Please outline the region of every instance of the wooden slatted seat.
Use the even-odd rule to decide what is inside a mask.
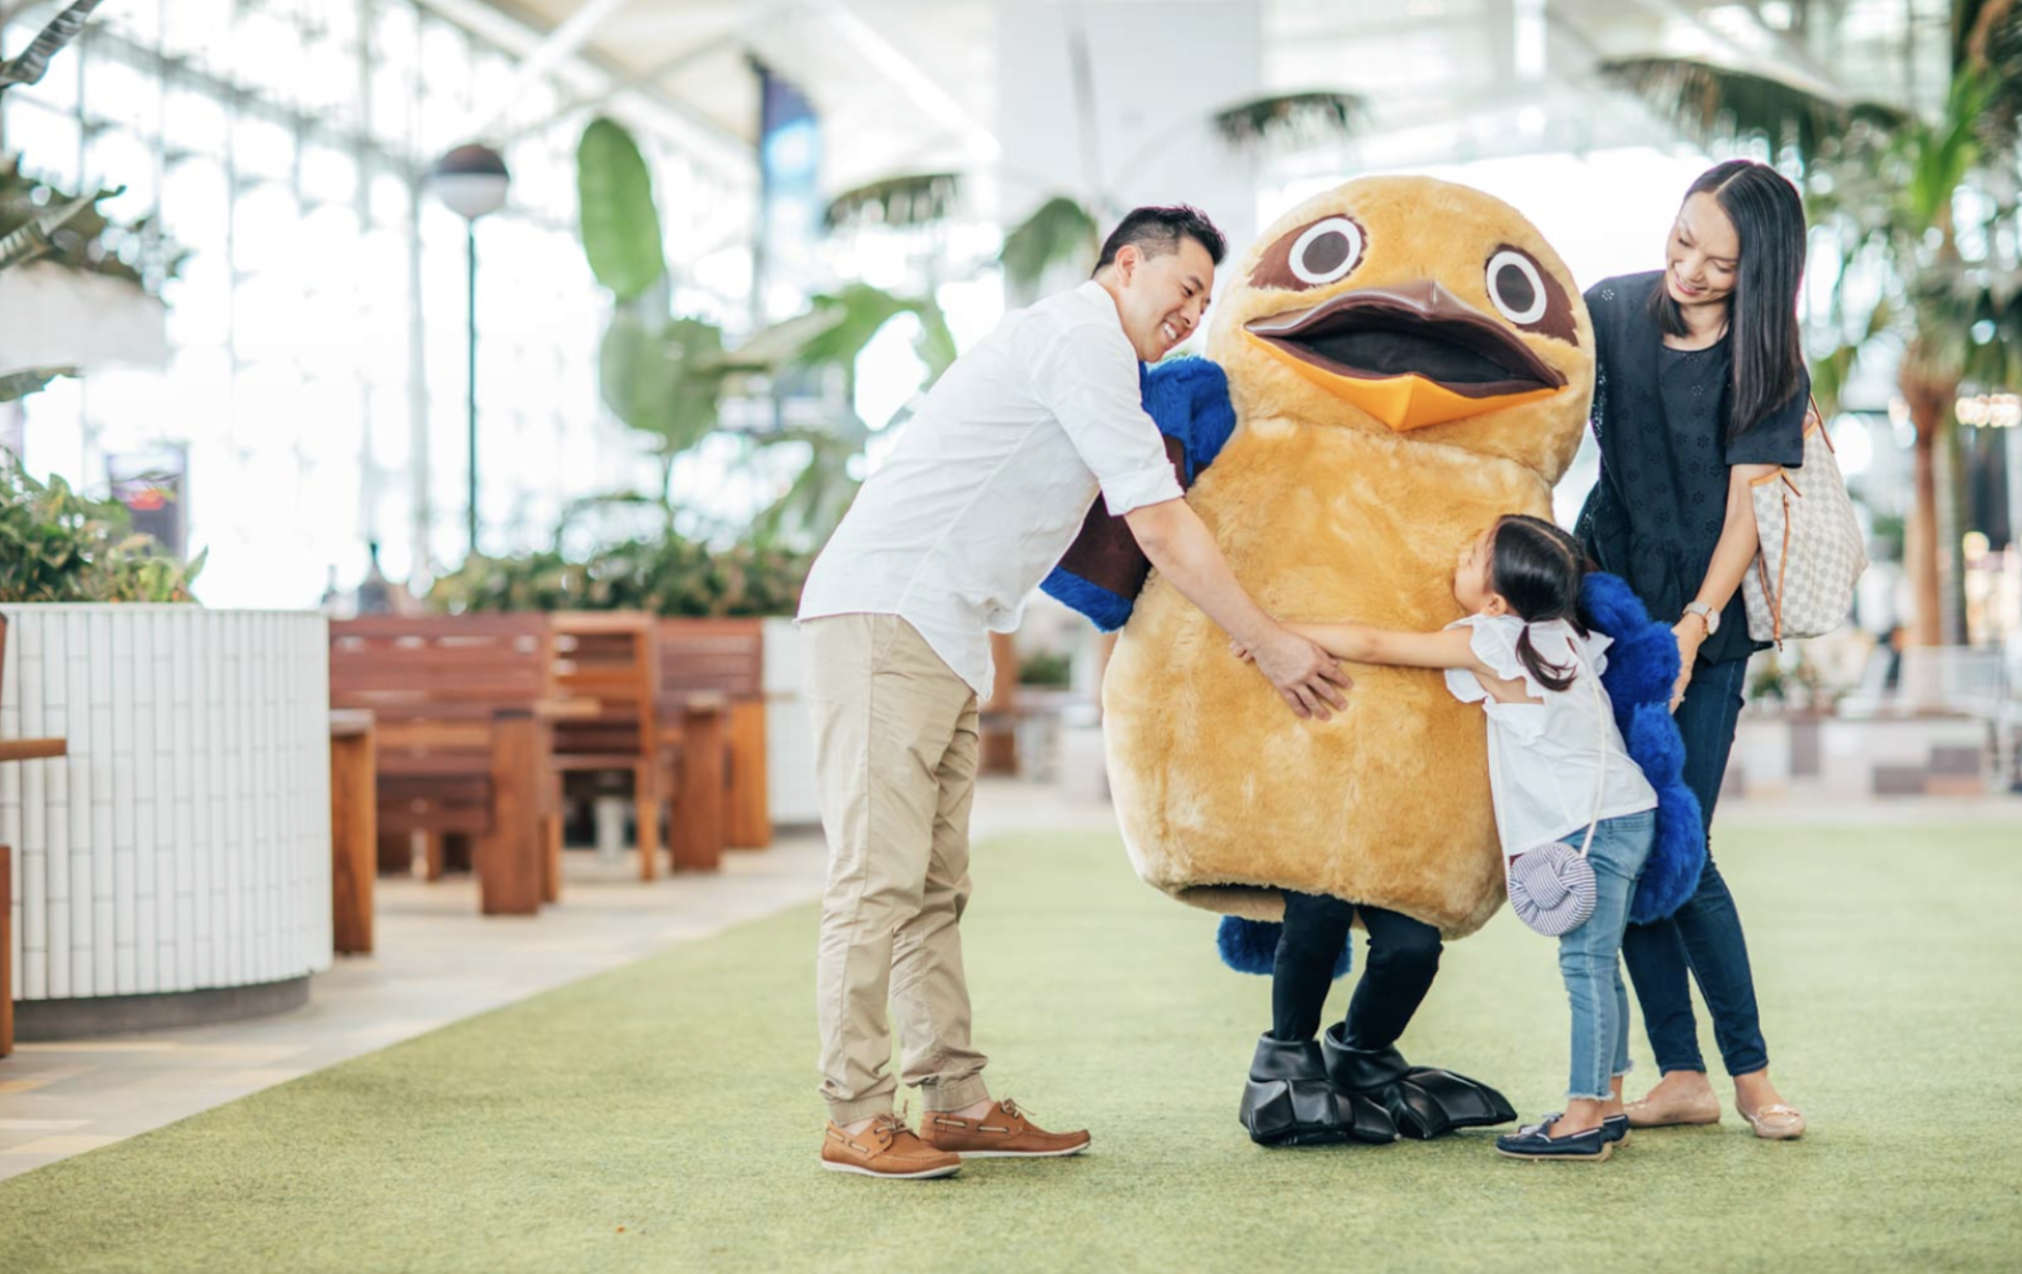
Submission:
[[[763,621],[756,619],[661,619],[658,623],[661,736],[671,757],[680,757],[684,741],[719,728],[723,737],[721,843],[742,848],[762,848],[772,842],[767,781],[767,739],[763,668]],[[681,787],[708,788],[708,776],[690,771]],[[721,705],[721,723],[711,723],[707,715]],[[717,745],[697,739],[702,751],[713,753]],[[706,844],[697,850],[707,857]]]
[[[548,766],[553,701],[552,641],[546,617],[536,615],[467,615],[459,616],[374,616],[331,623],[331,706],[372,710],[375,718],[378,829],[382,846],[401,846],[414,831],[428,836],[428,874],[440,875],[442,836],[455,833],[474,837],[483,911],[487,914],[530,914],[559,891],[559,870],[546,851],[559,810]]]
[[[551,761],[558,773],[624,771],[631,774],[641,879],[654,879],[660,848],[660,819],[665,787],[661,773],[655,695],[657,660],[653,620],[640,612],[562,612],[549,616],[555,642],[555,684],[562,694],[594,704],[594,710],[556,724]],[[549,850],[559,856],[559,838]]]

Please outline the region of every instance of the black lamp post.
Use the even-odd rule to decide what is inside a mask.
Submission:
[[[428,170],[425,179],[427,186],[444,204],[466,220],[468,328],[467,508],[466,516],[469,553],[476,554],[478,545],[477,372],[476,276],[477,262],[474,226],[478,218],[498,210],[505,203],[511,178],[502,157],[488,146],[472,143],[450,150]]]

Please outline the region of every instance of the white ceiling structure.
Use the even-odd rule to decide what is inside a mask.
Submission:
[[[1435,163],[1528,150],[1560,150],[1665,137],[1662,124],[1597,81],[1593,68],[1602,59],[1655,54],[1693,56],[1783,76],[1840,96],[1928,104],[1942,94],[1948,44],[1946,0],[1749,0],[1717,4],[1680,0],[1258,0],[1238,7],[1260,41],[1261,65],[1251,76],[1264,93],[1346,89],[1368,98],[1372,116],[1357,146],[1364,163]],[[824,185],[832,193],[894,174],[954,170],[985,175],[996,157],[995,122],[1018,105],[1019,85],[1002,83],[997,43],[1008,8],[1058,10],[1068,23],[1090,9],[1127,10],[1136,38],[1091,48],[1087,65],[1098,96],[1106,75],[1157,75],[1163,25],[1192,0],[423,0],[465,22],[479,6],[529,33],[523,48],[536,65],[577,55],[660,105],[700,145],[748,155],[758,132],[757,58],[800,87],[819,110],[825,142]],[[1230,103],[1199,100],[1192,84],[1169,85],[1173,109],[1200,112]],[[505,125],[524,127],[508,94],[488,112]]]

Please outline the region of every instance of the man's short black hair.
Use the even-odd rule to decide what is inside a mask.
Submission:
[[[1214,264],[1220,265],[1226,253],[1226,238],[1202,211],[1189,205],[1139,207],[1126,215],[1105,241],[1095,268],[1097,272],[1113,263],[1119,250],[1127,244],[1136,244],[1143,255],[1150,257],[1177,251],[1182,236],[1191,238],[1204,248]]]

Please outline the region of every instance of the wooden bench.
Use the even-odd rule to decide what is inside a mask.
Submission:
[[[532,914],[559,893],[559,872],[548,848],[558,839],[550,822],[559,816],[556,786],[548,761],[554,707],[552,638],[544,615],[376,616],[331,623],[330,666],[332,707],[372,710],[376,723],[376,801],[382,865],[389,849],[398,863],[413,832],[428,836],[428,872],[436,877],[441,871],[441,837],[452,834],[476,837],[475,862],[484,914]]]
[[[11,847],[0,843],[0,1058],[13,1052],[14,1028],[12,951],[13,867]],[[23,738],[19,739],[0,739],[0,762],[55,758],[67,755],[67,742],[60,738]],[[4,616],[0,616],[0,690],[4,690],[4,678],[7,622]]]
[[[1018,703],[1018,681],[1019,669],[1014,634],[992,632],[989,636],[993,666],[993,683],[991,695],[979,707],[979,772],[983,774],[1014,775],[1018,772],[1017,731],[1021,713]]]
[[[373,949],[374,888],[378,837],[375,785],[375,738],[373,713],[359,709],[335,709],[329,713],[332,863],[333,951],[340,954],[370,954]]]
[[[661,715],[670,748],[677,745],[672,723],[721,703],[727,709],[720,726],[724,734],[722,843],[744,849],[768,846],[773,836],[769,813],[766,716],[763,673],[763,621],[756,619],[663,619],[658,622]],[[682,723],[682,730],[692,736],[709,731],[706,714]],[[684,780],[684,787],[707,788],[708,777],[700,771],[706,760]],[[716,750],[704,743],[702,752],[714,756]]]
[[[594,710],[555,726],[551,763],[558,774],[625,771],[631,774],[641,880],[654,879],[660,850],[660,819],[664,802],[660,734],[657,723],[655,630],[651,616],[634,612],[561,612],[549,616],[555,643],[555,684],[560,693],[594,704]],[[549,851],[559,857],[559,838]]]

